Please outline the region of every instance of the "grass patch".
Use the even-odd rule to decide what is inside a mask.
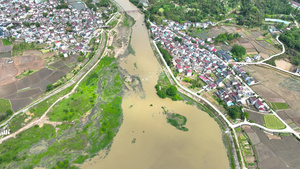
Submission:
[[[278,110],[283,109],[287,109],[290,107],[285,103],[273,103],[276,105],[277,109],[280,109]]]
[[[176,129],[184,131],[188,131],[188,128],[184,127],[185,123],[186,125],[187,118],[185,116],[175,113],[171,113],[173,114],[167,114],[167,122],[173,126],[177,128]]]
[[[276,116],[272,115],[265,115],[263,116],[265,124],[265,125],[267,128],[274,129],[284,129],[285,127],[285,126]]]
[[[118,20],[114,20],[112,21],[108,24],[110,27],[111,30],[113,28],[117,25],[118,21]]]
[[[49,50],[43,50],[41,51],[43,54],[48,53],[51,51]]]
[[[276,44],[271,40],[269,39],[266,39],[266,43],[267,42],[272,45]]]
[[[10,117],[13,113],[11,104],[9,100],[1,99],[0,100],[0,122],[4,121]]]
[[[270,103],[273,110],[276,111],[277,109],[276,105],[274,104],[276,103]]]
[[[21,74],[15,77],[18,79],[21,79],[34,73],[38,71],[39,70],[30,70],[26,71]]]
[[[94,119],[86,122],[78,120],[74,123],[58,125],[57,137],[53,139],[53,133],[55,136],[55,129],[50,125],[51,129],[43,130],[43,133],[37,132],[33,133],[38,135],[30,137],[40,137],[35,141],[26,141],[23,133],[21,133],[19,138],[6,141],[1,145],[7,145],[6,149],[1,149],[0,157],[8,155],[8,157],[14,159],[14,162],[6,159],[7,163],[0,163],[0,168],[4,167],[13,168],[31,168],[34,166],[46,166],[50,168],[56,165],[56,163],[49,163],[49,161],[61,161],[61,159],[66,160],[66,164],[71,166],[75,163],[82,163],[87,159],[96,155],[101,150],[109,148],[112,141],[117,132],[122,120],[122,115],[121,102],[122,104],[121,89],[123,84],[123,80],[120,76],[116,65],[115,58],[103,58],[95,71],[87,77],[85,79],[79,86],[77,93],[88,87],[93,86],[94,90],[100,92],[96,96],[95,100],[99,100],[94,112],[86,119]],[[58,96],[50,98],[31,109],[31,112],[36,113],[41,110],[40,116],[58,97]],[[38,143],[38,140],[44,140],[48,142],[48,146],[46,151],[35,154],[29,154],[29,150]],[[63,107],[66,103],[75,104],[75,102],[85,108],[79,110],[87,110],[86,103],[84,100],[81,102],[74,101],[74,97],[70,97],[57,104]],[[13,125],[20,124],[19,129],[27,115],[23,114],[13,119]],[[57,109],[51,117],[60,118],[65,116],[64,112],[59,112],[62,110]],[[12,149],[21,150],[17,152],[10,152]],[[49,136],[46,138],[40,138],[44,135]],[[77,119],[74,117],[80,117],[76,115],[70,119]],[[86,96],[90,99],[93,94]],[[69,106],[76,109],[79,107]],[[27,146],[20,145],[21,143]],[[88,94],[87,92],[82,95]]]
[[[12,45],[12,43],[7,39],[2,39],[2,43],[4,46],[8,45]]]
[[[170,98],[174,101],[181,100],[183,100],[178,91],[177,90],[176,86],[170,84],[169,80],[165,74],[165,73],[162,72],[159,77],[157,85],[155,86],[157,93],[157,95],[161,98]]]
[[[85,113],[92,109],[95,104],[96,99],[97,95],[97,86],[99,75],[97,72],[105,65],[109,64],[115,59],[106,57],[100,62],[100,65],[94,73],[87,77],[84,81],[80,83],[78,88],[77,88],[75,93],[71,94],[68,99],[65,99],[60,102],[49,111],[49,119],[52,121],[71,121],[77,119],[78,119]]]
[[[248,36],[249,36],[249,33],[246,31],[244,31],[244,34]]]
[[[266,39],[263,38],[256,38],[257,41],[262,41]]]
[[[11,166],[9,166],[18,161],[24,160],[29,157],[28,155],[28,151],[32,145],[37,143],[41,140],[46,139],[51,139],[55,137],[55,129],[50,125],[46,124],[41,128],[40,129],[37,125],[25,131],[18,135],[16,139],[10,139],[7,141],[3,142],[0,146],[1,153],[0,154],[0,166],[5,166],[5,168],[16,168]],[[33,166],[30,166],[25,163],[24,166],[27,166],[24,168],[33,168]]]

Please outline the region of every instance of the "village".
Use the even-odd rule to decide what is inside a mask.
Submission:
[[[70,5],[62,4],[56,0],[43,1],[37,0],[12,1],[0,0],[0,5],[1,9],[0,14],[0,38],[11,38],[15,41],[42,44],[47,44],[46,50],[51,51],[58,51],[62,53],[65,58],[72,54],[80,51],[86,53],[91,51],[90,47],[87,46],[92,38],[99,36],[99,29],[103,24],[103,14],[94,11],[88,8],[84,10],[79,10]],[[110,8],[108,8],[103,12],[108,15]]]
[[[201,91],[204,90],[209,91],[213,90],[214,92],[225,105],[230,106],[236,105],[250,107],[260,112],[266,112],[271,108],[248,86],[258,83],[258,82],[240,67],[234,63],[230,52],[216,49],[213,44],[207,44],[213,41],[213,39],[209,37],[206,41],[198,38],[194,38],[180,31],[188,28],[188,27],[194,23],[186,23],[181,25],[172,21],[166,21],[165,19],[164,23],[166,23],[164,27],[157,26],[153,23],[151,29],[155,43],[159,44],[171,54],[172,58],[172,65],[179,74],[177,76],[178,80],[182,80],[186,77],[193,79],[199,78],[206,85],[203,85]],[[206,26],[213,25],[216,23],[209,22],[196,25]]]

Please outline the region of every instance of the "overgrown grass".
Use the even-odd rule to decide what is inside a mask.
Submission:
[[[284,129],[285,127],[285,126],[276,116],[272,115],[265,115],[263,116],[265,124],[265,125],[267,128],[274,129]]]
[[[2,39],[2,43],[4,46],[8,45],[12,45],[12,43],[7,39]]]
[[[11,165],[11,164],[25,160],[27,160],[29,152],[28,151],[32,145],[37,143],[41,140],[46,139],[46,140],[51,139],[55,137],[55,129],[51,126],[46,124],[41,128],[35,126],[25,131],[18,135],[16,139],[11,139],[1,144],[0,145],[0,166],[4,167],[5,168],[15,168],[9,165]],[[31,164],[24,164],[25,168],[31,168],[34,167],[29,165]]]
[[[20,79],[30,75],[38,71],[39,70],[30,70],[26,71],[21,74],[15,77],[18,79]]]
[[[1,99],[0,100],[0,122],[1,122],[9,118],[13,113],[11,104],[9,100]]]
[[[276,44],[271,40],[269,39],[266,39],[266,43],[267,42],[272,45]]]
[[[11,104],[9,100],[1,99],[0,100],[0,115],[6,112],[6,111],[11,109]]]
[[[68,99],[65,99],[60,102],[49,112],[49,119],[52,121],[71,121],[77,119],[79,119],[83,114],[92,109],[96,102],[97,92],[97,86],[99,75],[97,72],[105,65],[109,64],[115,59],[106,57],[100,62],[100,64],[96,71],[85,79],[83,82],[81,82],[75,93],[71,95]]]
[[[287,109],[290,107],[285,103],[274,103],[278,110],[279,108],[279,110],[282,109]]]
[[[173,113],[171,114],[167,114],[167,122],[171,124],[171,125],[175,127],[179,130],[186,131],[188,131],[188,128],[184,127],[185,123],[186,125],[187,118],[184,116],[179,114]]]
[[[108,58],[106,57],[101,60],[100,64],[95,71],[80,84],[77,93],[85,89],[89,91],[95,91],[99,93],[94,100],[99,100],[93,115],[92,113],[90,118],[94,120],[86,122],[78,120],[69,124],[63,124],[58,126],[57,137],[53,140],[55,133],[55,129],[51,126],[46,125],[48,130],[41,130],[33,132],[33,133],[40,138],[26,141],[27,137],[24,137],[24,133],[20,134],[19,138],[6,141],[1,145],[7,145],[6,149],[0,149],[0,157],[8,155],[14,162],[5,158],[6,163],[0,163],[0,167],[19,168],[31,168],[36,165],[51,167],[57,163],[51,163],[51,161],[60,161],[64,159],[66,164],[71,167],[73,163],[82,163],[88,158],[95,156],[100,150],[107,149],[111,143],[118,130],[118,128],[122,122],[122,115],[121,102],[122,104],[121,89],[123,84],[123,80],[120,76],[115,58]],[[87,106],[85,101],[75,101],[75,98],[83,98],[76,95],[64,100],[57,105],[64,105],[67,103],[71,104],[75,111],[80,105],[85,108],[80,108],[80,110],[84,110],[81,114],[85,113],[85,110],[89,110],[91,105]],[[38,140],[44,140],[48,142],[49,145],[45,151],[34,154],[28,153],[30,148],[38,143]],[[46,101],[41,103],[30,111],[38,114],[37,111],[44,112],[56,99],[53,97]],[[61,109],[56,109],[55,115],[50,116],[60,119],[65,116],[64,112],[61,112]],[[20,114],[18,121],[14,121],[19,124],[22,124],[26,116],[22,117]],[[80,117],[76,115],[68,120],[73,120]],[[84,97],[90,98],[94,93]],[[45,134],[48,138],[42,138]],[[13,149],[20,150],[11,152]],[[92,86],[94,90],[89,90]],[[89,93],[83,93],[83,95],[87,95]],[[32,131],[32,128],[26,131]],[[76,102],[79,106],[74,105]],[[26,147],[22,145],[26,143]]]

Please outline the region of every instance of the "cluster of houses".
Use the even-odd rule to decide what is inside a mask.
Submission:
[[[10,130],[8,129],[0,129],[0,138],[2,136],[9,135],[10,134]]]
[[[216,23],[214,22],[209,21],[203,22],[198,22],[194,23],[189,21],[190,22],[185,22],[182,24],[178,24],[180,23],[170,20],[164,19],[163,18],[162,23],[166,25],[167,28],[173,31],[187,30],[188,29],[191,27],[200,28],[208,28],[210,26],[216,26]]]
[[[89,9],[82,10],[78,10],[69,5],[63,9],[58,9],[57,6],[62,4],[57,0],[38,1],[28,0],[21,0],[23,1],[15,0],[10,1],[4,0],[0,0],[0,26],[2,38],[13,37],[17,40],[24,40],[29,43],[33,42],[38,43],[47,43],[49,48],[49,49],[58,50],[64,54],[64,56],[68,56],[68,54],[80,51],[87,52],[91,50],[88,46],[91,39],[99,35],[98,30],[103,24],[102,14]]]
[[[219,97],[227,106],[247,104],[247,100],[255,95],[255,93],[247,88],[244,82],[250,85],[255,83],[254,78],[248,75],[243,69],[232,62],[232,57],[229,52],[221,50],[217,51],[213,45],[207,45],[204,41],[197,38],[193,38],[179,31],[172,31],[169,26],[160,27],[153,24],[150,28],[156,43],[160,43],[172,56],[172,63],[178,72],[183,74],[188,77],[192,76],[193,77],[199,78],[206,84],[203,88],[207,90],[216,89],[216,93]],[[228,67],[231,63],[232,68]],[[237,75],[241,78],[236,78]],[[241,81],[238,79],[244,79]]]

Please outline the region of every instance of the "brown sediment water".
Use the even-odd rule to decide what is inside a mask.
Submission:
[[[138,75],[142,82],[145,98],[133,92],[126,92],[123,97],[122,106],[124,118],[121,126],[114,140],[108,155],[104,158],[100,155],[88,160],[79,167],[89,169],[97,169],[101,168],[106,169],[167,169],[184,168],[188,169],[192,168],[219,169],[229,168],[229,163],[225,147],[222,141],[222,133],[217,123],[206,113],[200,110],[195,106],[188,105],[181,101],[174,102],[170,99],[161,99],[156,94],[155,86],[162,69],[154,55],[150,45],[146,28],[143,22],[144,16],[139,13],[128,13],[137,21],[133,28],[131,43],[136,55],[130,55],[121,62],[121,67],[125,69],[132,75]],[[166,110],[183,115],[187,118],[187,122],[186,126],[190,131],[184,132],[179,130],[167,123],[166,117],[163,113],[162,105]],[[126,0],[116,0],[125,10],[135,10],[138,9]]]

